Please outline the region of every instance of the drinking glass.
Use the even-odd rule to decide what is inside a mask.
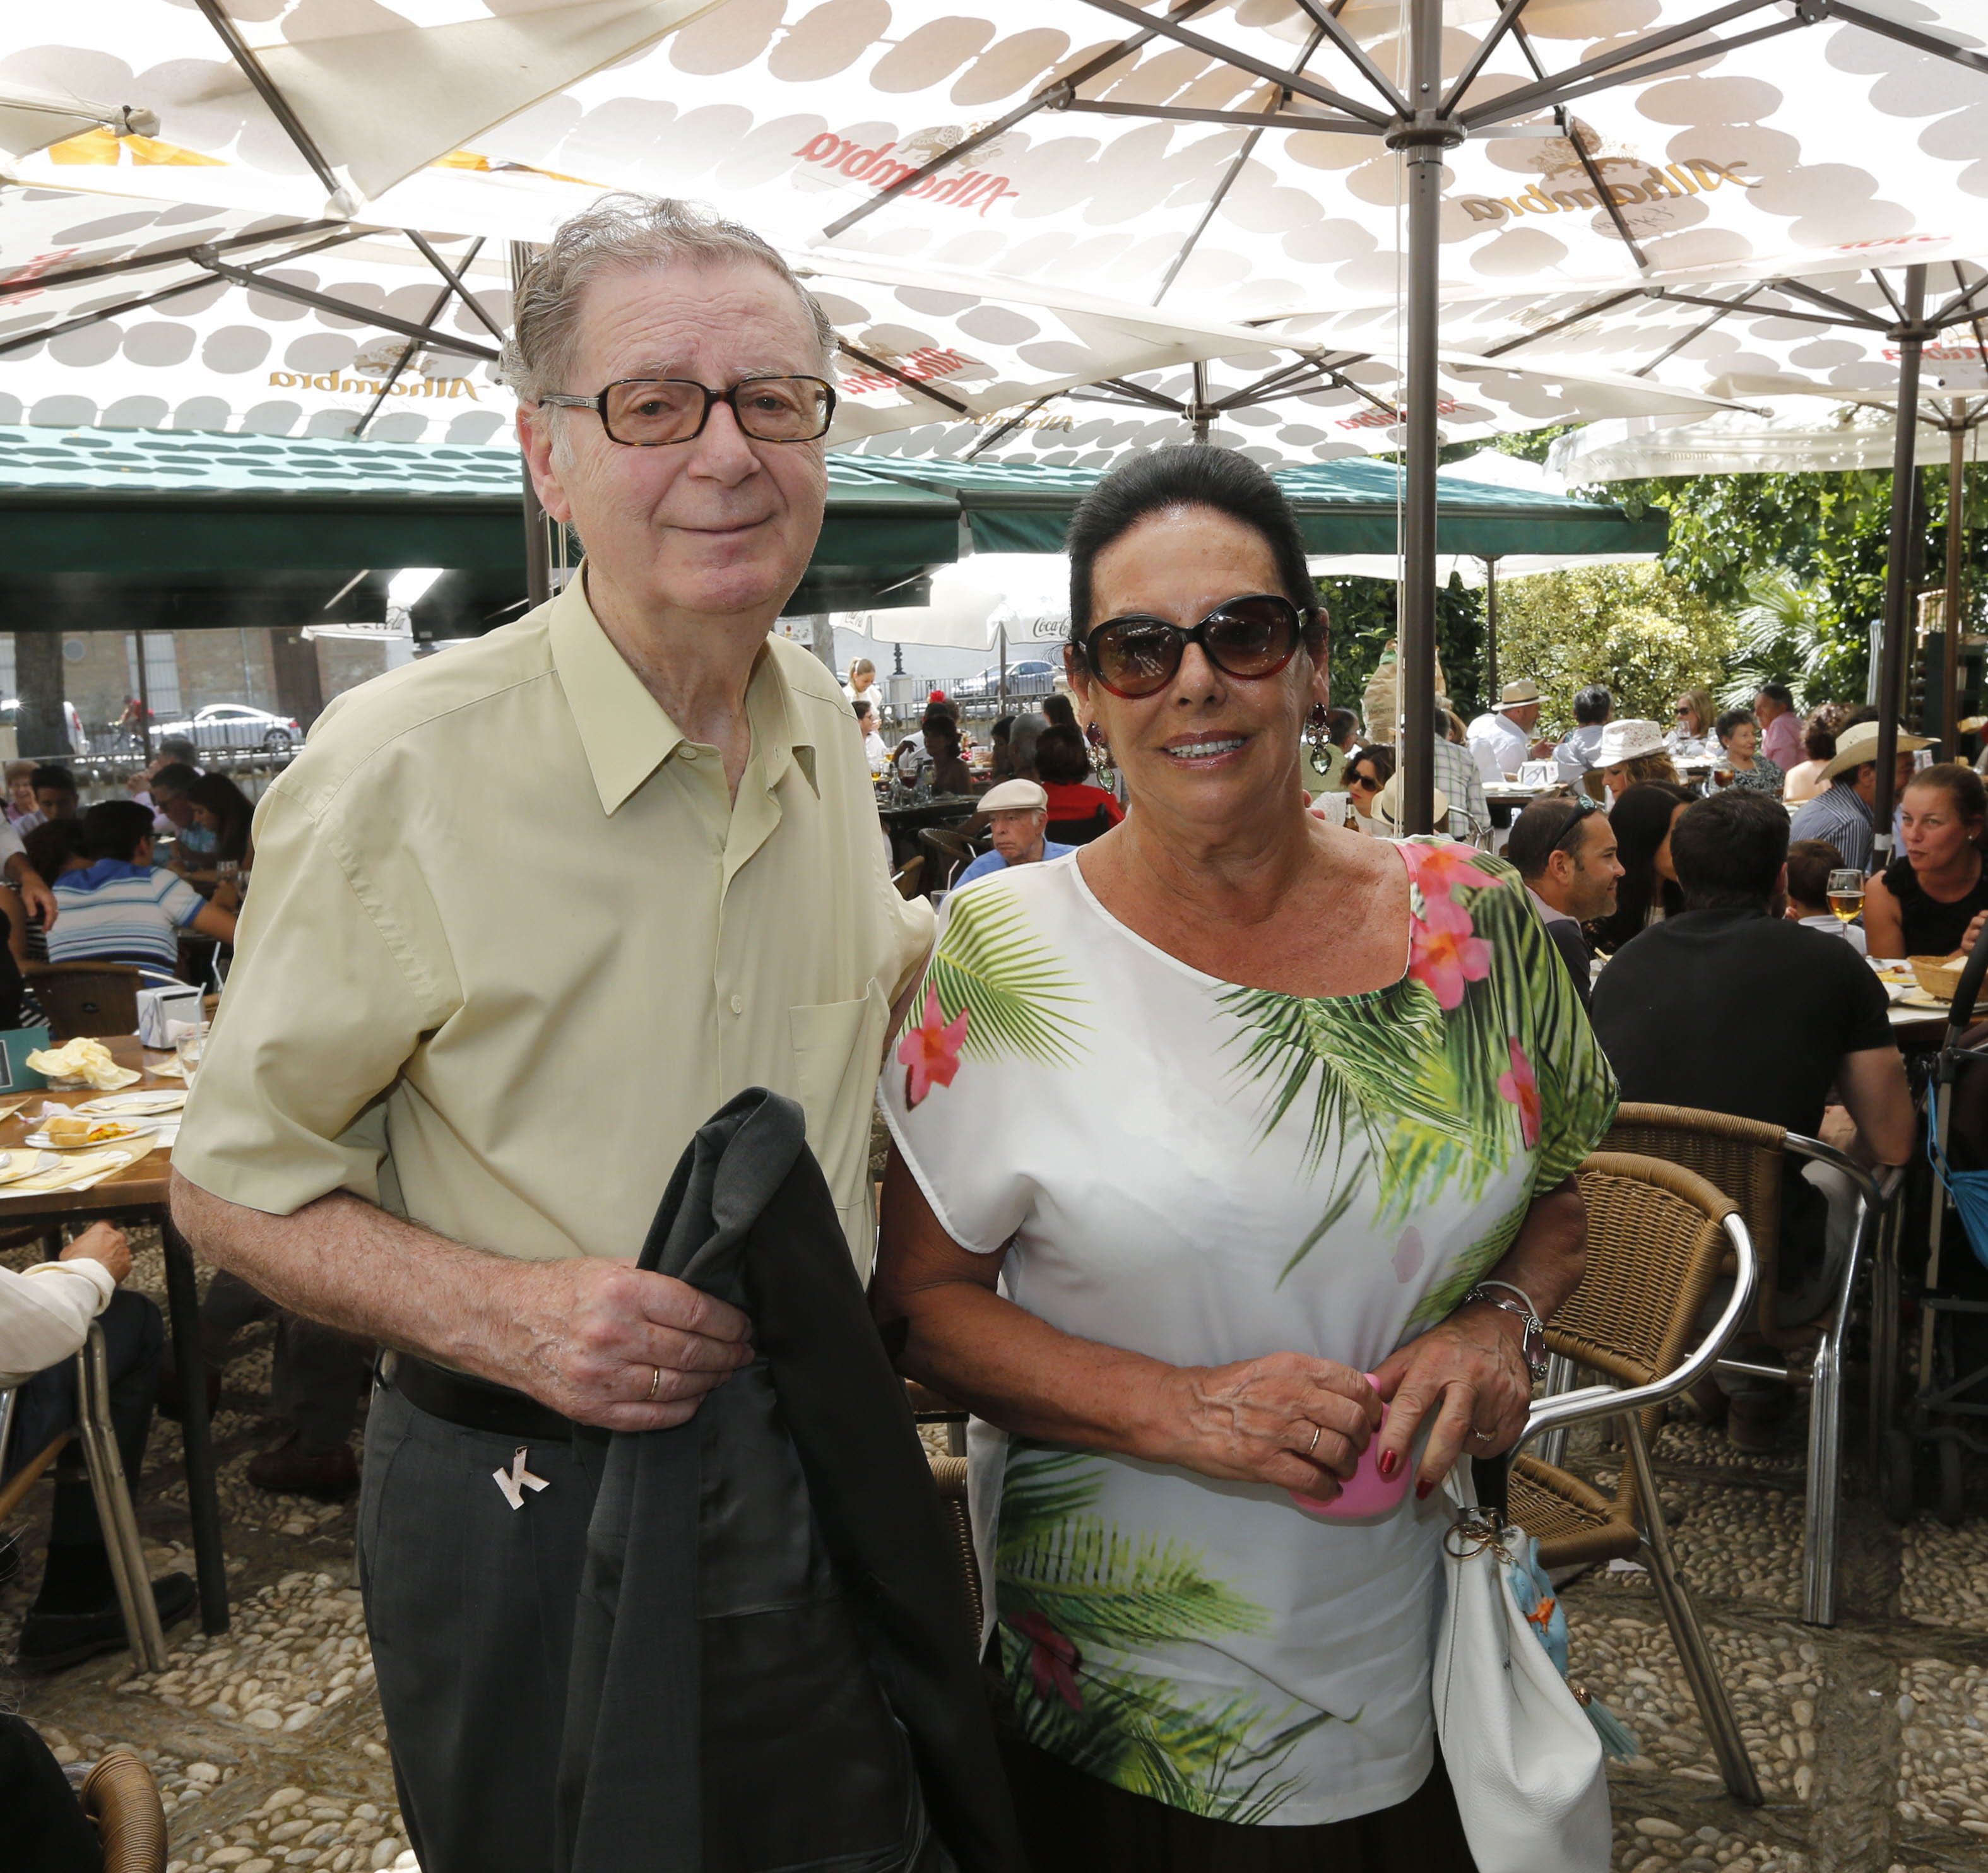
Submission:
[[[191,1089],[203,1053],[205,1029],[203,1024],[178,1038],[174,1045],[174,1051],[182,1069],[186,1084]]]
[[[1832,870],[1828,875],[1827,892],[1830,908],[1841,924],[1846,927],[1861,914],[1863,905],[1865,881],[1861,872],[1854,868]]]

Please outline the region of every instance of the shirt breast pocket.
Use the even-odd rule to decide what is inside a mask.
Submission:
[[[871,1196],[867,1168],[874,1094],[890,1011],[885,992],[874,978],[857,1000],[791,1008],[789,1017],[799,1097],[806,1111],[807,1139],[832,1192],[860,1271],[867,1274],[871,1256]]]

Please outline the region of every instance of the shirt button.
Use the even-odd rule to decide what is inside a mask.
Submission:
[[[735,1015],[742,1014],[743,1003],[742,997],[736,993],[730,997],[729,1006],[732,1012]]]
[[[698,751],[695,746],[685,745],[681,749],[681,757],[685,761],[695,762],[698,758]]]

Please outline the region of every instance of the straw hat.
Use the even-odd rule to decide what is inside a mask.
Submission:
[[[1541,700],[1536,685],[1530,679],[1520,679],[1505,685],[1500,691],[1500,707],[1522,705]]]
[[[982,813],[1012,810],[1032,811],[1046,810],[1048,802],[1046,789],[1036,783],[1018,777],[1002,782],[982,796],[978,806]]]
[[[1391,835],[1398,833],[1400,792],[1401,776],[1398,769],[1375,798],[1371,815]],[[1439,828],[1446,825],[1450,802],[1440,789],[1432,789],[1432,824]]]
[[[1821,779],[1831,781],[1840,775],[1875,760],[1880,723],[1868,722],[1855,725],[1838,736],[1836,756],[1823,768]],[[1915,752],[1932,745],[1928,738],[1909,735],[1902,729],[1896,731],[1896,750],[1900,754]]]
[[[1593,762],[1594,767],[1607,768],[1633,759],[1665,752],[1664,732],[1655,721],[1641,718],[1624,718],[1605,724]]]

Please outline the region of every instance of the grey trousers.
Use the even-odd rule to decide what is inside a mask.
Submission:
[[[516,1439],[459,1428],[419,1410],[384,1384],[376,1388],[367,1422],[358,1532],[358,1561],[377,1682],[407,1835],[424,1873],[546,1873],[554,1862],[553,1808],[574,1614],[589,1523],[607,1446],[606,1437],[529,1445],[526,1469],[548,1483],[513,1511],[492,1473],[511,1469]]]

